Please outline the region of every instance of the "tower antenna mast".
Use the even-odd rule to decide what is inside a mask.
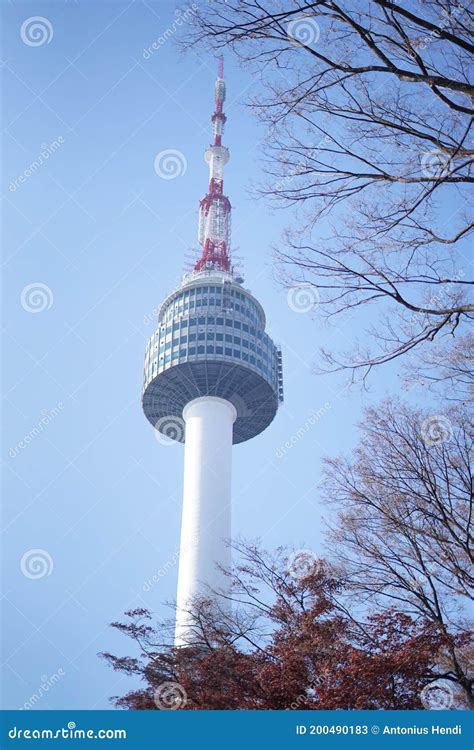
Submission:
[[[198,240],[202,248],[201,256],[193,268],[197,272],[204,270],[217,270],[227,272],[231,271],[230,250],[231,206],[229,199],[223,194],[223,168],[228,162],[230,157],[228,149],[222,145],[222,138],[227,117],[223,111],[226,89],[224,77],[224,56],[220,56],[218,62],[218,71],[215,87],[215,108],[211,117],[213,138],[212,144],[205,150],[205,159],[209,166],[209,185],[207,194],[200,200]]]

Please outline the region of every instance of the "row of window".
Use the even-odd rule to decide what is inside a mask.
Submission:
[[[256,323],[260,322],[260,318],[257,314],[254,309],[234,302],[211,298],[203,298],[202,300],[190,301],[178,306],[174,304],[167,308],[166,312],[162,317],[163,321],[171,320],[177,313],[181,312],[185,313],[201,307],[219,307],[224,310],[233,310],[248,318]]]
[[[182,292],[170,300],[169,304],[165,309],[163,317],[167,319],[173,317],[173,313],[186,310],[190,308],[220,305],[226,308],[230,307],[250,317],[260,318],[260,311],[256,304],[248,297],[244,294],[233,288],[223,290],[222,287],[208,286],[204,287],[198,287]]]
[[[268,354],[273,354],[274,348],[273,342],[264,331],[260,331],[239,322],[239,321],[226,320],[222,331],[208,329],[204,331],[192,332],[187,320],[181,327],[177,324],[167,327],[162,333],[162,339],[157,339],[158,332],[152,336],[146,348],[145,357],[151,356],[159,348],[160,352],[184,343],[209,340],[224,341],[241,345],[254,351],[268,359]],[[241,338],[242,331],[255,337],[255,342],[246,338]],[[205,318],[189,319],[198,325],[202,324]],[[222,325],[224,319],[217,318],[217,322]],[[172,339],[171,339],[172,334],[179,334]],[[209,323],[215,318],[208,318]],[[237,331],[239,335],[234,332]]]
[[[149,342],[148,346],[153,347],[159,337],[161,342],[166,336],[179,331],[186,333],[188,328],[196,326],[203,326],[207,324],[211,326],[224,326],[228,329],[230,328],[247,333],[268,345],[270,340],[263,330],[254,327],[240,321],[229,318],[210,316],[201,316],[182,320],[166,327],[163,326],[153,334]]]
[[[215,294],[219,295],[224,293],[242,300],[248,300],[247,296],[232,287],[228,288],[224,285],[216,286],[202,286],[192,287],[182,292],[178,297],[187,300],[190,296],[208,294]]]
[[[263,343],[257,341],[228,333],[209,331],[203,331],[196,333],[185,333],[179,337],[171,338],[167,341],[162,340],[158,346],[158,341],[153,347],[147,347],[145,354],[145,360],[151,359],[157,352],[162,353],[182,345],[201,341],[206,342],[222,342],[234,344],[254,352],[259,356],[267,360],[271,359],[274,355],[274,345],[268,337]]]
[[[159,365],[156,357],[146,371],[145,382],[155,376],[160,369],[160,371],[172,362],[195,355],[206,355],[211,354],[215,356],[226,356],[246,362],[254,366],[264,373],[267,378],[273,375],[271,369],[266,363],[250,353],[244,352],[234,348],[208,344],[204,345],[185,347],[170,354],[170,353],[160,356]]]
[[[257,353],[261,357],[267,360],[269,359],[269,352],[263,350],[252,341],[228,334],[208,332],[203,332],[198,334],[194,334],[184,335],[179,338],[174,339],[160,345],[159,353],[165,352],[172,348],[175,348],[181,345],[198,341],[219,341],[238,345]],[[153,356],[153,351],[150,351],[150,357]],[[158,349],[158,345],[155,345],[154,349]]]
[[[210,315],[208,316],[204,316],[184,318],[177,322],[166,326],[166,328],[162,325],[156,334],[162,336],[181,329],[198,325],[206,325],[206,323],[210,325],[218,325],[230,327],[233,327],[239,330],[242,330],[260,338],[262,337],[262,332],[251,326],[238,320],[234,320],[231,318],[217,317]]]

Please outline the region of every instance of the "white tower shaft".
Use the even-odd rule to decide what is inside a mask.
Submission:
[[[195,598],[210,593],[210,589],[225,591],[228,587],[226,578],[218,567],[230,568],[230,550],[226,544],[231,534],[231,471],[233,423],[237,416],[234,406],[228,401],[219,397],[205,396],[190,401],[182,412],[186,424],[185,445],[183,505],[178,582],[175,640],[176,647],[192,644],[194,639],[189,611]]]

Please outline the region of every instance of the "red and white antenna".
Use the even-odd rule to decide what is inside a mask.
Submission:
[[[231,207],[230,201],[223,193],[223,167],[229,160],[229,151],[222,143],[222,138],[226,117],[223,111],[226,90],[223,70],[224,64],[222,55],[218,63],[218,73],[215,88],[215,109],[211,119],[213,126],[213,143],[205,150],[205,160],[209,164],[210,178],[208,192],[200,202],[198,239],[202,249],[202,253],[194,268],[195,272],[208,269],[230,272],[231,268],[229,253],[230,249]]]

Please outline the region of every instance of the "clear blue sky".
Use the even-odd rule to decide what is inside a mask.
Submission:
[[[163,616],[165,601],[174,599],[177,573],[176,564],[147,592],[143,586],[172,559],[179,543],[183,446],[160,446],[140,408],[144,346],[154,326],[145,320],[179,281],[187,251],[196,245],[197,207],[208,181],[202,153],[209,141],[209,118],[212,106],[216,61],[190,53],[183,60],[171,39],[146,60],[142,53],[174,22],[173,2],[21,2],[3,3],[4,65],[3,117],[4,319],[4,491],[3,495],[4,617],[2,660],[3,707],[19,708],[38,691],[44,678],[59,673],[60,679],[37,701],[36,708],[108,708],[108,698],[132,687],[97,658],[97,652],[129,653],[131,644],[107,626],[129,607],[144,606]],[[357,438],[356,426],[364,401],[372,403],[397,386],[396,368],[376,375],[371,394],[341,393],[342,380],[314,375],[319,345],[331,342],[349,349],[354,333],[351,320],[342,328],[325,328],[315,314],[298,314],[289,309],[285,291],[273,280],[271,246],[278,241],[286,216],[250,199],[248,190],[252,174],[258,178],[260,129],[243,103],[258,83],[226,59],[228,125],[225,140],[232,153],[224,181],[233,205],[233,244],[241,258],[247,285],[265,306],[270,332],[283,348],[286,401],[265,434],[234,449],[233,533],[262,540],[270,548],[283,543],[322,552],[321,511],[317,487],[323,456],[350,450]],[[163,149],[179,149],[188,163],[184,176],[163,181],[154,171],[155,155]],[[21,40],[21,24],[32,16],[46,17],[53,29],[51,41],[34,47]],[[22,573],[21,558],[35,548],[48,552],[49,574],[35,579]],[[281,458],[276,453],[327,401],[327,413]],[[28,286],[40,282],[47,309],[37,313],[28,311]],[[25,177],[45,144],[59,143],[40,167]],[[35,429],[28,445],[18,446]]]

